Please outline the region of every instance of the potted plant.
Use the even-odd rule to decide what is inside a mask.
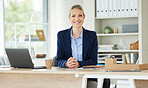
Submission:
[[[112,31],[111,27],[107,26],[104,28],[104,34],[106,34],[113,33],[113,29]]]

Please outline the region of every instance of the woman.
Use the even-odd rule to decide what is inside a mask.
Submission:
[[[84,27],[82,27],[85,17],[85,15],[83,9],[80,5],[74,5],[70,10],[69,17],[68,15],[70,22],[71,20],[72,27],[68,29],[58,32],[57,51],[57,56],[56,60],[59,67],[68,68],[76,68],[85,66],[90,65],[96,65],[97,63],[97,59],[98,45],[96,33],[93,31],[86,30]]]
[[[70,10],[69,17],[70,22],[71,20],[72,27],[68,29],[58,32],[57,51],[57,55],[56,60],[59,67],[68,68],[76,68],[85,66],[90,65],[97,65],[97,60],[98,44],[97,39],[96,32],[87,30],[83,27],[82,27],[85,17],[85,15],[83,9],[80,5],[74,5]],[[88,79],[88,88],[96,88],[97,86],[97,82],[94,82],[98,79]],[[109,88],[110,80],[104,80],[103,88]],[[92,80],[93,80],[94,80],[93,83]]]

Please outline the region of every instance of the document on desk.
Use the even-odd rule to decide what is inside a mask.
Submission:
[[[88,68],[80,67],[82,68],[70,69],[66,69],[66,71],[84,71],[88,70],[89,71],[96,70],[98,68]]]
[[[32,71],[46,71],[48,69],[32,69]]]
[[[66,71],[71,71],[82,70],[84,68],[82,67],[74,69],[66,69]]]
[[[134,70],[106,70],[106,72],[141,72],[141,70],[136,70],[132,69]]]
[[[0,70],[11,70],[11,68],[0,68]]]
[[[7,66],[0,66],[0,70],[11,70],[12,68],[13,67]]]
[[[84,69],[92,68],[96,69],[97,68],[106,67],[102,65],[91,65],[89,66],[83,66]]]

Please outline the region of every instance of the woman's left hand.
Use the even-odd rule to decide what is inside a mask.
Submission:
[[[69,58],[67,62],[67,66],[70,68],[78,68],[79,66],[79,62],[76,61],[75,58]]]

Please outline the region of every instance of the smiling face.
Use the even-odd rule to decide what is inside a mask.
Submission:
[[[72,9],[70,12],[69,18],[73,27],[76,28],[82,28],[83,23],[85,18],[84,12],[82,10],[76,9]]]

